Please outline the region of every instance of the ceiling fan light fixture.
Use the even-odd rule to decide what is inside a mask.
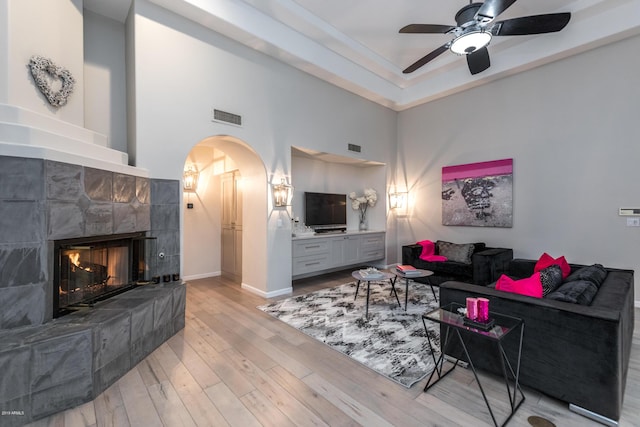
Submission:
[[[451,42],[450,49],[453,53],[460,55],[467,55],[486,46],[490,43],[492,36],[490,32],[479,30],[475,30],[473,31],[467,32],[457,37]]]

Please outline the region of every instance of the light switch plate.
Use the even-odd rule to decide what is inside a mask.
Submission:
[[[627,226],[630,227],[640,227],[640,218],[627,218]]]

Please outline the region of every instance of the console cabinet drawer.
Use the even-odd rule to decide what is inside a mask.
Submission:
[[[329,252],[329,239],[309,239],[311,240],[295,241],[292,248],[294,257],[298,257]]]
[[[361,237],[361,250],[379,249],[384,249],[384,235],[380,234],[374,234],[372,235],[366,235]]]
[[[292,276],[309,275],[316,273],[321,273],[326,270],[355,265],[365,261],[379,260],[384,258],[385,250],[385,232],[375,232],[373,233],[350,233],[324,237],[315,237],[292,240]]]
[[[293,258],[292,273],[294,275],[304,274],[327,269],[331,267],[329,254],[327,252],[326,254],[306,256],[307,257],[297,257]]]

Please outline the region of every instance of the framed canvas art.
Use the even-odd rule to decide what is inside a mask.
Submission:
[[[491,161],[442,167],[442,225],[478,226],[491,227],[512,227],[513,213],[513,158]]]

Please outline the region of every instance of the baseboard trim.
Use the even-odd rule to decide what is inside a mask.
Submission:
[[[258,289],[243,282],[241,285],[241,288],[260,296],[264,298],[272,298],[284,295],[291,295],[293,291],[292,287],[285,288],[276,290],[277,291],[266,292],[262,290]]]
[[[578,406],[570,403],[569,406],[570,411],[574,412],[585,417],[605,425],[607,426],[616,427],[619,425],[617,421],[608,418],[601,415]]]
[[[218,272],[213,272],[198,274],[183,276],[183,278],[182,278],[184,281],[195,280],[203,279],[213,277],[221,276],[221,271],[216,271]]]

